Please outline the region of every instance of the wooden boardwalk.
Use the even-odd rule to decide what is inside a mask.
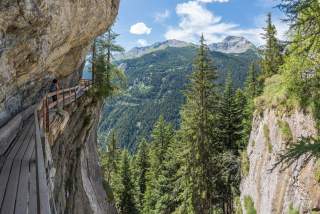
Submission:
[[[29,117],[24,123],[19,135],[11,142],[7,142],[0,152],[0,214],[50,214],[52,213],[49,201],[49,191],[47,178],[47,174],[45,166],[45,155],[43,151],[43,135],[45,138],[45,126],[48,126],[45,118],[46,114],[48,116],[50,108],[53,108],[59,104],[59,100],[55,103],[50,103],[48,106],[48,99],[55,94],[50,94],[45,97],[46,102],[46,106],[44,107],[42,102],[37,109],[34,114]],[[88,85],[77,87],[77,90],[80,89],[78,94],[75,88],[61,90],[56,93],[63,94],[63,106],[69,104],[85,93],[83,92],[91,86],[87,84]],[[71,92],[74,92],[74,98],[71,97]],[[44,116],[38,115],[44,112]],[[63,93],[68,93],[68,96]]]
[[[39,191],[37,183],[36,147],[34,116],[31,116],[26,122],[17,138],[11,143],[9,147],[4,153],[5,160],[1,162],[0,175],[0,214],[9,214],[13,213],[20,214],[28,213],[33,214],[39,213],[38,208],[37,192]]]

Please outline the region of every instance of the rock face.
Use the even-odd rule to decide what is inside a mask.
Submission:
[[[0,127],[5,124],[8,120],[38,100],[51,78],[56,77],[60,79],[69,75],[79,68],[83,62],[89,46],[93,38],[102,33],[110,26],[117,14],[119,4],[119,0],[35,0],[20,0],[16,1],[8,0],[1,0],[0,3],[0,113]]]
[[[15,1],[9,0],[0,0],[0,131],[4,130],[0,136],[0,144],[15,137],[16,132],[23,122],[23,115],[35,104],[40,100],[47,91],[48,85],[53,78],[58,78],[64,87],[69,87],[78,83],[84,63],[85,57],[92,41],[95,37],[104,32],[113,22],[118,12],[119,0],[19,0]],[[53,172],[52,173],[53,193],[50,200],[54,201],[56,213],[73,213],[77,214],[104,213],[116,213],[111,201],[103,190],[96,146],[96,132],[100,110],[102,103],[94,102],[90,98],[86,97],[69,107],[69,118],[64,130],[59,135],[51,148],[46,148],[46,153],[52,153]]]
[[[288,213],[289,207],[300,213],[311,213],[311,210],[319,210],[320,194],[320,185],[315,179],[316,165],[314,160],[308,161],[303,156],[287,169],[283,170],[283,167],[279,166],[273,170],[271,170],[277,160],[277,156],[285,149],[288,144],[293,143],[301,136],[311,136],[316,135],[315,122],[310,114],[304,114],[303,112],[297,111],[289,115],[278,116],[275,110],[265,110],[262,115],[256,115],[254,119],[249,144],[247,150],[248,157],[250,164],[248,175],[244,178],[241,184],[241,199],[244,208],[244,198],[250,197],[254,203],[254,206],[258,214],[283,213]]]
[[[88,96],[82,98],[70,106],[66,110],[70,118],[62,133],[53,143],[51,151],[54,171],[53,176],[53,195],[56,212],[61,213],[88,214],[88,213],[103,214],[105,213],[110,214],[117,213],[111,198],[107,197],[102,184],[102,175],[98,164],[97,146],[96,142],[97,138],[97,128],[100,112],[101,102],[97,102]]]

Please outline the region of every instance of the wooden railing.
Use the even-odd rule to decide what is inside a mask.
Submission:
[[[37,109],[37,112],[39,120],[40,129],[47,133],[49,132],[50,125],[50,121],[49,114],[50,110],[56,108],[56,107],[60,107],[64,108],[64,107],[72,102],[76,101],[78,97],[82,96],[83,95],[78,93],[83,93],[88,90],[91,86],[92,84],[91,80],[89,80],[81,79],[79,83],[77,86],[65,89],[58,90],[54,92],[48,93],[42,100],[39,105]]]
[[[37,176],[37,194],[38,214],[48,214],[55,213],[54,203],[50,204],[50,190],[48,187],[48,183],[50,167],[47,160],[46,153],[44,152],[45,144],[49,142],[45,134],[49,133],[50,124],[50,120],[49,116],[50,110],[56,107],[61,107],[63,108],[67,105],[75,101],[85,93],[92,85],[91,80],[81,80],[78,86],[70,88],[58,90],[58,91],[47,94],[42,100],[36,109],[34,113],[35,117],[36,139],[36,154]],[[57,100],[52,99],[55,95]]]

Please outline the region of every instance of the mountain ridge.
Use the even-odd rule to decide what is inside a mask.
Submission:
[[[150,53],[161,50],[163,50],[169,47],[174,47],[178,48],[187,47],[197,47],[197,45],[193,43],[172,39],[173,40],[168,40],[161,42],[157,42],[151,45],[140,47],[135,47],[126,52],[114,55],[114,61],[118,61],[138,58]],[[227,36],[223,41],[216,43],[212,43],[208,45],[209,49],[213,51],[224,53],[234,53],[236,54],[243,53],[251,49],[252,50],[257,51],[257,47],[254,44],[244,37],[238,36]]]

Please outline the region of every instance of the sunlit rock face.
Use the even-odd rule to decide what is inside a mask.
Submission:
[[[113,23],[118,11],[119,0],[0,0],[0,144],[12,140],[17,135],[27,117],[32,116],[34,107],[47,91],[48,86],[53,78],[61,79],[60,83],[66,87],[78,84],[85,57],[94,38],[105,31]],[[96,144],[96,133],[102,102],[92,101],[92,97],[87,96],[67,107],[68,119],[52,144],[46,144],[45,157],[52,157],[49,173],[52,184],[52,192],[50,192],[50,200],[55,206],[51,207],[58,213],[91,214],[116,213],[112,200],[105,193],[102,184],[102,178],[98,160]]]
[[[10,0],[1,0],[0,3],[0,113],[0,127],[4,125],[8,120],[18,113],[38,100],[53,77],[62,78],[68,76],[79,68],[82,64],[92,39],[103,32],[110,26],[117,14],[119,4],[119,0],[20,0],[16,1]]]
[[[311,114],[305,113],[301,111],[296,111],[292,113],[281,114],[274,110],[265,110],[263,113],[255,115],[249,144],[247,149],[248,159],[250,163],[249,172],[247,176],[242,180],[241,187],[241,197],[244,210],[244,198],[249,197],[253,200],[256,211],[261,214],[280,213],[287,214],[290,206],[294,210],[300,213],[310,213],[320,208],[320,186],[315,177],[316,171],[320,170],[313,159],[309,160],[304,156],[295,161],[289,168],[285,169],[280,166],[273,169],[278,159],[278,155],[284,151],[290,143],[294,143],[302,136],[306,137],[316,135],[315,122]]]

